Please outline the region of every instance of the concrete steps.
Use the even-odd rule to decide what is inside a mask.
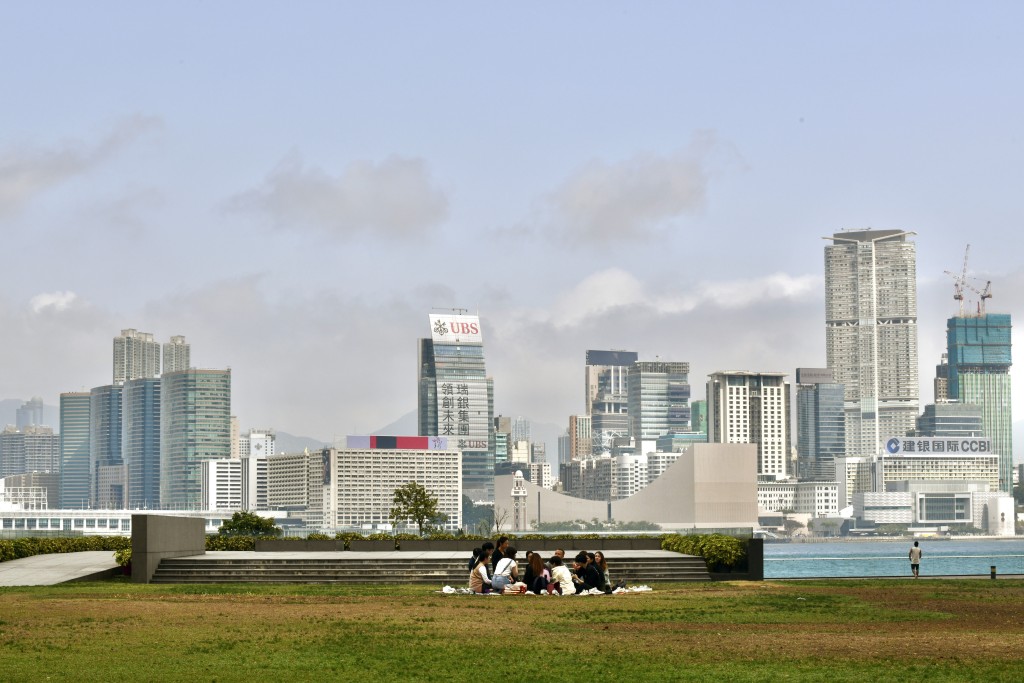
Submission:
[[[198,556],[162,560],[153,578],[152,583],[282,583],[305,584],[427,584],[461,586],[468,583],[467,557],[460,553],[444,557],[422,557],[396,558],[394,553],[379,553],[380,557],[373,557],[374,553],[332,553],[327,558],[323,552],[307,558],[300,553],[289,553],[288,557],[266,556],[273,554],[239,552],[236,557],[223,557],[234,553],[220,553],[216,556]],[[625,552],[615,557],[609,556],[612,578],[632,584],[711,580],[702,558],[669,553],[656,557],[630,557]],[[525,568],[521,561],[520,572]]]

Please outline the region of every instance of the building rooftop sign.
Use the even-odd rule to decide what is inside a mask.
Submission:
[[[991,440],[986,438],[930,438],[908,437],[890,437],[884,443],[884,454],[891,456],[924,456],[947,455],[992,455]]]
[[[433,343],[453,344],[458,343],[473,343],[482,344],[482,337],[479,316],[444,314],[429,314]]]

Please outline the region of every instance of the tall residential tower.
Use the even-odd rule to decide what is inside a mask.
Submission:
[[[836,233],[827,239],[833,243],[825,247],[826,327],[826,352],[828,368],[832,370],[834,382],[845,386],[846,456],[877,455],[884,437],[906,434],[915,428],[919,405],[916,273],[916,246],[906,238],[915,233],[896,230],[863,230]]]
[[[708,443],[752,443],[757,445],[757,475],[770,479],[786,479],[789,474],[787,466],[791,444],[789,410],[790,383],[784,381],[785,373],[777,372],[721,371],[710,375],[707,385]]]

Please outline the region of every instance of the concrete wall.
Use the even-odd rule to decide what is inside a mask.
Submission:
[[[205,554],[205,522],[203,518],[192,518],[161,515],[140,515],[132,515],[132,581],[138,583],[149,583],[161,559]]]
[[[694,444],[658,478],[637,494],[611,503],[611,516],[618,522],[645,521],[660,524],[664,529],[746,527],[757,527],[756,445],[751,444]],[[608,517],[609,502],[580,499],[543,489],[526,481],[528,521],[554,522],[596,518],[605,521]],[[495,476],[495,504],[497,512],[512,510],[513,475]]]

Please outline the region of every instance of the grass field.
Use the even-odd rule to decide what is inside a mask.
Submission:
[[[1024,581],[889,580],[691,584],[655,586],[654,593],[587,597],[497,597],[437,595],[422,587],[212,586],[148,586],[119,581],[27,588],[0,588],[0,680],[177,680],[202,681],[331,680],[393,680],[546,679],[601,681],[622,680],[796,680],[851,681],[919,680],[1024,681]]]

